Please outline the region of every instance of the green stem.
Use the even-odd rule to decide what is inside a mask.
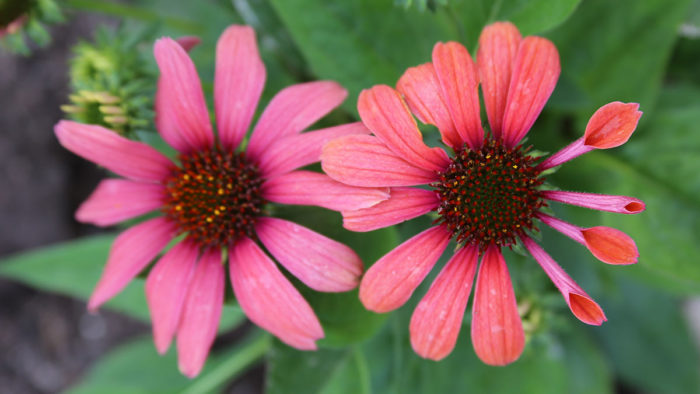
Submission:
[[[81,0],[66,0],[65,3],[72,8],[80,10],[97,12],[124,18],[130,18],[148,22],[161,22],[169,27],[180,30],[184,33],[197,34],[201,34],[204,30],[202,26],[184,19],[173,17],[168,17],[150,10],[135,6],[119,3],[115,3],[107,1]]]
[[[252,335],[252,339],[248,338],[231,352],[231,356],[219,364],[214,369],[193,382],[194,383],[180,394],[191,394],[208,392],[212,392],[225,383],[236,377],[242,373],[263,357],[272,344],[271,336],[266,333],[257,333]]]

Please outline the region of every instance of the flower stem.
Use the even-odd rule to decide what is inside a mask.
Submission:
[[[219,364],[213,369],[196,380],[186,389],[180,394],[189,394],[209,392],[213,392],[223,384],[242,373],[263,357],[272,344],[271,336],[266,333],[260,333],[258,332],[245,339],[243,343],[239,345],[229,353],[231,355]]]
[[[121,3],[115,3],[107,1],[81,0],[66,0],[65,3],[72,8],[80,10],[97,12],[124,18],[130,18],[148,22],[161,22],[169,27],[180,30],[184,33],[197,34],[201,34],[203,30],[202,26],[184,19],[173,17],[168,17],[144,8]]]

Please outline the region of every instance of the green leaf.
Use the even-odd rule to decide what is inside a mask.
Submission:
[[[369,383],[369,373],[366,360],[361,352],[354,348],[342,349],[324,349],[314,352],[302,352],[277,342],[269,354],[266,384],[266,393],[271,394],[294,393],[317,394],[361,394],[370,392]]]
[[[684,393],[697,393],[700,389],[700,376],[697,372],[700,368],[700,362],[696,344],[692,341],[679,301],[658,291],[650,289],[617,274],[615,280],[619,285],[616,299],[605,306],[610,320],[595,331],[617,373],[623,381],[643,392]]]
[[[50,291],[80,299],[88,299],[100,277],[112,243],[116,235],[110,234],[87,237],[21,253],[4,259],[0,263],[0,275],[42,290]],[[150,318],[144,293],[144,280],[136,277],[125,289],[112,299],[105,306],[146,322],[150,322]],[[239,307],[225,305],[222,312],[220,331],[227,330],[243,322],[245,317]]]

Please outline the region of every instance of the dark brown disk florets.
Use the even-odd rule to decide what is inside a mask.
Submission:
[[[231,245],[233,241],[244,236],[253,237],[255,220],[260,215],[264,201],[261,195],[261,186],[263,181],[256,166],[246,161],[244,154],[228,153],[216,148],[207,151],[180,155],[181,167],[176,168],[166,182],[167,196],[163,210],[166,215],[178,224],[180,233],[186,233],[203,247],[215,246],[222,247]]]
[[[438,208],[439,217],[438,222],[445,224],[458,242],[476,244],[483,250],[490,245],[509,246],[527,229],[532,229],[534,213],[544,205],[539,189],[544,180],[536,169],[533,158],[521,146],[511,149],[504,147],[501,142],[488,138],[481,149],[475,151],[465,148],[457,152],[452,162],[446,170],[439,174],[439,181],[432,184],[439,195],[441,202]]]

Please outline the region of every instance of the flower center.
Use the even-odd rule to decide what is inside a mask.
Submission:
[[[439,222],[445,224],[458,242],[476,244],[484,251],[489,245],[510,246],[515,242],[517,237],[527,229],[533,229],[534,212],[546,204],[540,196],[539,187],[544,180],[534,166],[535,159],[527,154],[527,150],[519,146],[513,149],[506,148],[498,141],[488,138],[480,150],[474,151],[467,148],[458,151],[452,162],[445,171],[439,174],[439,181],[431,184],[439,195],[441,202],[438,208]]]
[[[255,220],[260,215],[264,201],[261,195],[261,186],[263,181],[256,166],[246,161],[243,153],[228,153],[215,148],[208,151],[180,155],[181,167],[175,168],[170,178],[166,180],[167,197],[163,210],[165,214],[179,225],[180,233],[186,233],[203,247],[213,246],[224,247],[231,245],[236,239],[244,236],[253,237]]]

